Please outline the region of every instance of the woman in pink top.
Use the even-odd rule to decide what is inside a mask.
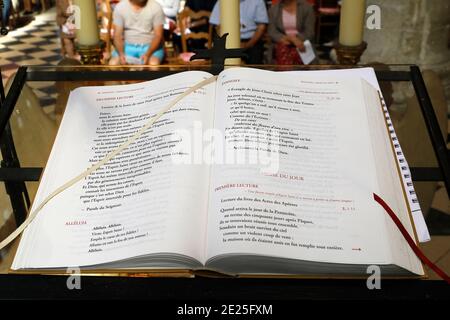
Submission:
[[[297,50],[305,51],[304,41],[308,39],[311,41],[314,37],[315,17],[312,5],[304,0],[281,0],[280,2],[272,6],[269,13],[270,21],[268,31],[274,45],[274,51],[273,49],[274,59],[276,64],[303,64]]]

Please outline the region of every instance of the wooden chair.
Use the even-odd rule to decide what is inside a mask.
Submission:
[[[337,0],[316,0],[315,10],[316,14],[316,43],[319,44],[321,40],[321,31],[323,27],[333,27],[337,28],[339,24],[340,7],[338,4]]]
[[[195,12],[189,9],[190,8],[186,8],[181,12],[180,12],[177,19],[181,35],[182,52],[188,52],[188,46],[187,44],[189,39],[202,39],[206,41],[208,49],[211,47],[212,39],[212,28],[210,24],[208,32],[193,32],[187,25],[192,21],[201,21],[205,18],[205,23],[208,23],[211,12],[203,10],[201,11]]]
[[[195,62],[190,62],[189,59],[193,53],[189,52],[188,43],[189,39],[203,39],[205,42],[207,47],[211,49],[212,41],[212,27],[213,26],[209,25],[208,32],[194,32],[188,27],[192,26],[192,21],[196,27],[200,25],[199,23],[208,25],[209,19],[211,12],[202,10],[195,12],[188,8],[186,8],[178,14],[177,18],[178,30],[180,34],[181,42],[181,54],[173,56],[167,55],[166,60],[169,64],[203,64],[207,61],[196,60]]]

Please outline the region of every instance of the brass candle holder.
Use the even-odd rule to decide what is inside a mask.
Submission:
[[[356,46],[346,46],[339,44],[335,47],[338,60],[339,64],[348,65],[356,65],[360,60],[360,58],[363,53],[367,47],[367,44],[364,40],[360,45]]]
[[[77,44],[76,48],[80,56],[80,60],[81,64],[86,65],[101,65],[102,63],[103,57],[103,53],[105,46],[105,42],[101,40],[96,44],[94,45],[83,45]]]

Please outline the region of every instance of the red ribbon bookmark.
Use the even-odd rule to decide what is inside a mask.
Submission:
[[[442,270],[426,257],[425,255],[417,245],[401,222],[393,211],[384,201],[381,197],[374,193],[374,200],[380,204],[385,210],[389,215],[398,228],[409,245],[418,258],[449,284],[450,284],[450,277]]]

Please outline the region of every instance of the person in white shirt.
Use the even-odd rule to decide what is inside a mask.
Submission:
[[[161,6],[164,12],[165,16],[173,20],[176,20],[176,17],[178,13],[180,6],[180,0],[157,0],[157,1]]]

